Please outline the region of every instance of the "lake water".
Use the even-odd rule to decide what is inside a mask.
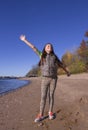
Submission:
[[[12,79],[0,79],[0,95],[4,94],[8,92],[10,92],[24,86],[25,85],[26,85],[30,82],[26,80]]]

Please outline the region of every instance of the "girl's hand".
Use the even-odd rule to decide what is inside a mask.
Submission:
[[[20,38],[20,40],[25,41],[26,39],[25,35],[21,35]]]
[[[70,76],[71,74],[68,68],[66,66],[66,70],[67,76]]]
[[[67,75],[68,76],[72,75],[71,74],[68,70]]]

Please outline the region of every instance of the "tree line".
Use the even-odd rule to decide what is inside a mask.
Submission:
[[[84,38],[81,42],[79,47],[77,48],[76,49],[73,53],[69,51],[64,54],[61,59],[61,60],[68,68],[72,74],[80,73],[84,72],[88,72],[88,40],[85,40],[85,38],[88,38],[88,31],[86,31],[84,35]],[[38,65],[34,65],[36,66],[33,66],[31,70],[25,75],[28,77],[34,76],[32,77],[36,76],[40,76],[41,75],[40,71],[40,67],[39,69]],[[58,70],[58,74],[64,74],[64,72],[60,67]]]

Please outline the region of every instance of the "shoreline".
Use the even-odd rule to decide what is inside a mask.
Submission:
[[[31,82],[31,83],[24,87],[18,90],[0,97],[0,129],[3,130],[42,130],[59,130],[57,129],[64,130],[88,130],[88,86],[88,74],[81,74],[77,75],[73,75],[69,77],[65,76],[67,75],[59,76],[55,93],[55,98],[54,111],[56,115],[56,117],[54,120],[50,120],[47,118],[44,120],[43,120],[41,124],[37,123],[34,123],[34,120],[36,116],[39,112],[39,107],[41,95],[41,78],[28,78]],[[49,105],[48,104],[48,98],[47,100],[45,110],[45,116],[47,116],[48,112]]]
[[[28,79],[24,78],[25,79],[15,79],[17,80],[21,81],[19,80],[26,81],[28,82],[23,85],[19,85],[19,87],[5,91],[6,92],[2,92],[1,91],[0,96],[3,96],[9,93],[11,93],[18,90],[18,89],[22,89],[20,88],[25,87],[31,83],[32,82]],[[9,80],[13,80],[11,79],[6,79]],[[4,80],[5,80],[5,79],[4,78]]]
[[[7,92],[0,93],[0,96],[3,96],[9,93],[11,93],[18,90],[31,84],[31,80],[33,79],[40,78],[42,77],[23,77],[16,79],[19,80],[27,81],[29,82],[24,85],[19,86],[18,88],[6,91]],[[69,80],[74,79],[78,80],[77,79],[81,80],[80,79],[84,80],[82,79],[87,79],[88,81],[88,76],[85,75],[88,75],[88,73],[82,73],[80,74],[72,74],[71,79],[70,77],[66,77],[66,74],[62,75],[59,75],[58,78],[63,80],[64,79],[68,79]],[[75,77],[76,75],[76,79]],[[10,80],[9,78],[8,80]],[[81,77],[81,75],[82,75],[82,76]],[[79,78],[79,76],[80,76],[80,77]]]

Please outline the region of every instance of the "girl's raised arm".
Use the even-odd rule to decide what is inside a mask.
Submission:
[[[38,49],[31,43],[26,39],[25,35],[21,35],[20,38],[20,40],[27,44],[27,45],[31,48],[39,55]]]

